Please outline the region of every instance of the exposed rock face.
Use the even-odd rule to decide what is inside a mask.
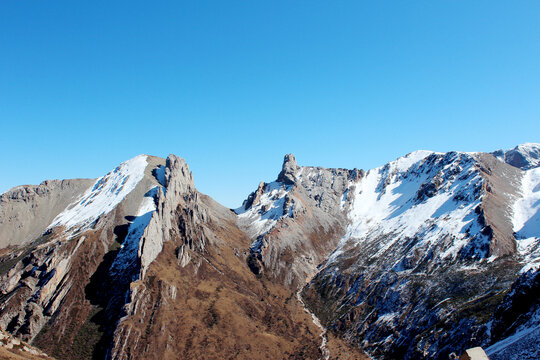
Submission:
[[[196,190],[188,164],[174,154],[165,159],[142,155],[127,161],[96,181],[48,182],[37,187],[21,188],[2,195],[12,214],[0,227],[8,235],[20,218],[25,234],[6,240],[11,246],[0,251],[0,327],[61,359],[111,358],[116,359],[192,359],[324,358],[363,359],[362,348],[374,358],[386,359],[447,358],[482,345],[493,359],[507,359],[518,353],[521,359],[537,358],[540,306],[538,293],[540,258],[540,171],[536,156],[539,145],[529,144],[491,154],[417,151],[370,171],[299,166],[292,154],[287,155],[276,181],[260,184],[239,209],[231,211]],[[20,212],[14,204],[23,199]],[[40,217],[34,224],[26,218]]]
[[[294,185],[295,181],[295,175],[299,169],[299,168],[296,162],[295,156],[292,154],[285,155],[282,170],[278,176],[277,181],[283,183],[287,185]]]
[[[485,232],[491,233],[490,248],[490,255],[501,257],[507,255],[517,255],[517,250],[512,221],[513,205],[520,194],[520,184],[524,173],[515,167],[507,165],[498,161],[488,154],[479,154],[475,157],[478,159],[480,174],[484,181],[483,195],[481,207],[478,211],[482,212],[483,220],[486,226]]]
[[[261,183],[256,191],[249,196],[242,207],[235,210],[239,216],[239,224],[252,238],[251,252],[248,261],[250,267],[255,274],[264,273],[289,287],[294,288],[304,284],[305,280],[316,271],[316,267],[332,252],[345,232],[346,222],[344,211],[349,205],[348,193],[363,175],[362,170],[327,169],[316,167],[298,167],[293,154],[287,154],[284,159],[283,167],[276,181],[268,184]]]
[[[191,220],[203,221],[205,216],[204,212],[194,212],[191,206],[198,208],[197,202],[198,194],[195,189],[193,182],[193,177],[185,160],[171,154],[166,160],[165,181],[166,191],[159,189],[157,197],[157,209],[146,229],[140,242],[138,254],[141,261],[141,273],[143,278],[149,264],[158,256],[162,249],[163,243],[178,235],[177,232],[179,228],[176,221],[182,221],[182,218],[178,219],[176,215],[176,211],[178,207],[184,208],[184,212],[189,215],[199,217]],[[182,246],[180,250],[182,253],[182,261],[184,265],[189,261],[189,255],[184,246],[194,247],[192,237],[189,237],[190,241]],[[204,237],[201,235],[195,245],[203,250],[204,247]]]
[[[105,189],[112,188],[115,194],[119,194],[121,189],[133,176],[138,179],[133,188],[109,213],[103,213],[99,208],[94,209],[96,203],[104,194],[94,193],[93,202],[87,201],[85,196],[78,199],[58,217],[72,219],[85,212],[81,207],[87,206],[96,211],[97,218],[72,225],[68,228],[63,225],[50,227],[42,236],[22,249],[4,256],[1,263],[3,267],[1,286],[2,302],[0,306],[0,326],[12,333],[28,341],[33,341],[52,355],[65,359],[83,358],[92,355],[92,350],[88,355],[78,348],[83,337],[90,336],[95,337],[84,341],[100,341],[98,330],[100,326],[104,327],[105,332],[109,331],[104,323],[92,323],[91,318],[98,312],[104,312],[108,305],[113,308],[123,305],[125,293],[119,291],[127,284],[122,281],[112,283],[111,291],[106,299],[100,299],[100,293],[94,293],[95,284],[91,281],[104,282],[111,281],[105,276],[99,279],[91,278],[99,273],[99,268],[107,264],[118,252],[114,244],[122,242],[130,225],[130,219],[137,218],[139,208],[144,199],[143,195],[159,184],[146,168],[153,168],[159,159],[147,157],[140,158],[136,161],[140,166],[141,174],[126,173],[124,177],[116,178],[114,173],[121,173],[122,166],[95,182],[94,186],[86,191],[95,191],[99,186]],[[108,206],[111,198],[107,194],[102,206]],[[86,331],[96,331],[89,335]],[[119,183],[110,183],[117,179]]]
[[[523,170],[527,170],[535,168],[540,166],[540,144],[526,143],[517,146],[513,149],[505,151],[503,150],[499,150],[491,153],[496,157],[505,162],[515,167],[519,168]]]
[[[10,246],[19,246],[32,242],[42,234],[55,217],[96,181],[92,179],[73,179],[71,180],[48,180],[36,186],[32,185],[25,185],[14,188],[0,195],[0,249]]]
[[[0,358],[7,360],[21,360],[52,359],[44,353],[38,349],[26,343],[4,331],[0,329]]]

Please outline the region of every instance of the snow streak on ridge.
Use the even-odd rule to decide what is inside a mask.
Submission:
[[[130,225],[127,236],[121,246],[121,248],[111,267],[110,271],[112,275],[120,275],[127,272],[130,269],[136,268],[137,264],[139,246],[140,240],[143,235],[145,230],[149,223],[156,208],[155,199],[158,192],[158,186],[155,186],[146,193],[139,207],[136,217]]]
[[[540,266],[540,174],[540,168],[535,168],[530,170],[526,171],[522,179],[522,187],[521,189],[522,197],[518,199],[514,205],[513,223],[514,231],[516,235],[518,250],[524,258],[526,265],[522,271],[527,271],[530,269],[538,269]]]
[[[474,154],[455,152],[444,154],[425,151],[415,151],[384,166],[370,170],[357,184],[353,194],[353,203],[348,215],[350,223],[347,232],[336,251],[329,258],[330,263],[341,254],[346,243],[350,241],[355,242],[373,241],[376,251],[370,256],[374,258],[383,257],[386,252],[398,242],[413,238],[419,239],[415,247],[426,252],[434,246],[442,246],[439,253],[440,259],[455,258],[461,253],[467,257],[479,259],[487,256],[487,250],[477,244],[482,243],[480,232],[482,226],[475,221],[474,211],[481,201],[480,192],[482,180],[475,167]],[[402,259],[396,257],[395,271],[403,271]],[[470,236],[477,233],[479,237],[473,245]]]
[[[242,206],[234,210],[239,217],[242,222],[249,224],[249,232],[253,239],[270,231],[281,217],[286,216],[284,213],[285,198],[292,187],[291,185],[285,185],[279,182],[273,182],[264,185],[264,192],[257,203],[252,205],[249,209],[246,209]]]
[[[123,163],[106,175],[98,179],[93,186],[86,191],[81,197],[55,218],[49,228],[60,226],[65,226],[67,230],[77,226],[87,226],[97,219],[98,217],[111,211],[134,189],[144,176],[144,171],[147,165],[147,155],[140,155]]]

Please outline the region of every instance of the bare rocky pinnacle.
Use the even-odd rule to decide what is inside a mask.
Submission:
[[[0,276],[0,327],[59,359],[162,359],[183,357],[187,359],[256,358],[363,359],[362,350],[379,359],[446,358],[469,347],[482,346],[493,360],[508,359],[508,354],[533,355],[538,337],[540,305],[538,301],[540,252],[538,234],[534,232],[540,145],[526,143],[506,152],[478,153],[417,151],[370,171],[299,166],[293,154],[286,155],[276,181],[261,182],[240,208],[231,211],[197,190],[186,160],[172,154],[166,159],[142,155],[128,161],[98,180],[47,181],[37,186],[21,186],[0,195]],[[517,225],[516,215],[528,226]]]

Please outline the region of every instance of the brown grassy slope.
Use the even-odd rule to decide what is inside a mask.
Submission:
[[[330,360],[368,360],[371,358],[366,355],[363,351],[350,345],[344,340],[335,336],[333,333],[329,332],[327,333],[328,339],[328,347],[330,354]]]
[[[193,253],[191,262],[184,269],[179,265],[175,253],[176,245],[172,242],[166,243],[162,252],[150,267],[144,280],[135,285],[140,293],[145,289],[144,295],[136,300],[136,312],[119,326],[131,334],[124,338],[127,358],[140,359],[272,359],[317,359],[319,355],[319,345],[318,330],[296,300],[293,293],[282,286],[273,284],[265,279],[259,279],[248,270],[244,256],[235,245],[247,244],[247,237],[232,225],[227,233],[220,233],[219,228],[215,233],[227,241],[207,247],[202,253]]]
[[[90,343],[83,345],[84,349],[74,349],[74,341],[81,330],[92,310],[92,306],[85,293],[85,289],[91,276],[95,271],[103,258],[105,250],[99,238],[102,231],[85,233],[86,238],[78,250],[72,257],[73,267],[69,275],[72,284],[70,288],[57,311],[48,322],[34,341],[34,345],[48,353],[62,359],[82,359],[91,357],[93,343],[99,339],[87,339]]]
[[[164,244],[163,250],[149,267],[144,278],[131,285],[131,302],[128,315],[122,319],[115,334],[115,343],[112,354],[113,358],[124,359],[317,359],[321,356],[319,330],[294,296],[296,289],[289,289],[265,275],[257,276],[250,271],[246,259],[249,253],[250,238],[238,228],[235,216],[228,210],[216,204],[202,194],[202,203],[185,205],[196,212],[204,208],[208,215],[202,223],[197,223],[196,216],[184,216],[192,212],[181,206],[177,209],[177,217],[182,219],[179,223],[189,229],[190,238],[184,238],[180,235]],[[343,354],[351,354],[350,358],[357,358],[354,351],[348,353],[346,344],[341,341],[332,341],[332,346]],[[184,268],[176,255],[186,250],[188,242],[191,260]],[[206,238],[204,247],[200,246],[202,234]]]
[[[48,357],[33,355],[32,354],[19,351],[18,350],[8,349],[2,346],[0,346],[0,360],[39,360],[50,359],[52,360],[52,358]]]

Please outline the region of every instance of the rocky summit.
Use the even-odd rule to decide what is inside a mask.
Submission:
[[[523,144],[511,149],[484,153],[416,151],[380,167],[368,170],[300,166],[292,153],[285,156],[282,169],[273,182],[261,182],[238,209],[228,209],[197,190],[195,179],[184,159],[171,154],[167,159],[144,155],[126,161],[99,179],[50,180],[35,186],[18,186],[0,195],[0,325],[2,333],[0,352],[5,358],[118,359],[457,359],[472,348],[481,347],[490,359],[539,359],[540,347],[540,144]]]

